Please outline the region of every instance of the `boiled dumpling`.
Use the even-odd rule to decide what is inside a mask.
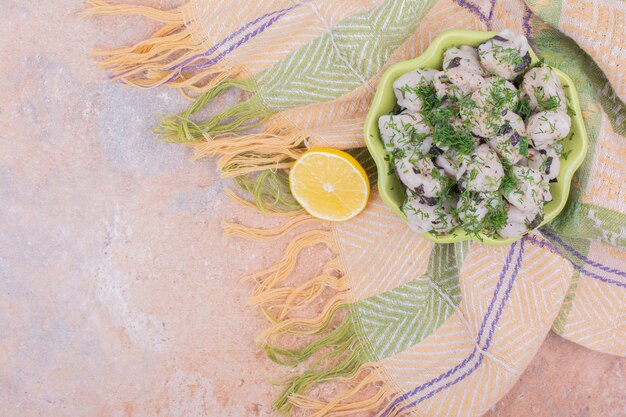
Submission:
[[[549,185],[540,172],[530,167],[516,166],[511,167],[511,175],[516,181],[514,189],[504,191],[504,196],[508,202],[523,211],[533,211],[543,204],[546,199],[551,197],[546,196],[546,190],[549,194]]]
[[[437,75],[435,75],[432,81],[436,92],[437,97],[441,100],[460,99],[463,95],[461,89],[456,85],[451,82],[448,76],[444,71],[440,71]]]
[[[405,156],[395,160],[395,166],[396,172],[403,184],[417,195],[427,198],[436,198],[447,184],[445,173],[436,167],[430,159],[422,158],[415,160]]]
[[[528,43],[526,37],[522,35],[515,35],[511,30],[507,29],[477,47],[478,54],[481,64],[488,72],[496,74],[509,80],[514,79],[526,69],[531,62]]]
[[[463,46],[459,47],[453,47],[446,50],[443,57],[443,68],[448,77],[449,81],[453,84],[458,87],[463,95],[470,93],[479,88],[483,81],[485,73],[480,64],[477,53],[475,48],[468,46]]]
[[[520,236],[537,227],[542,222],[544,217],[543,206],[537,206],[534,210],[524,211],[520,210],[518,207],[508,204],[504,205],[507,215],[507,222],[498,232],[499,235],[505,238],[511,238]]]
[[[448,177],[455,181],[459,180],[467,170],[467,165],[469,161],[469,156],[460,154],[457,150],[452,149],[436,156],[435,161],[435,165],[443,170]]]
[[[428,86],[432,86],[433,77],[440,71],[432,69],[416,69],[404,74],[394,81],[393,86],[394,92],[396,96],[398,105],[412,112],[421,112],[423,103],[422,98],[418,97],[417,90],[419,87]]]
[[[567,110],[567,100],[562,85],[555,72],[550,67],[537,67],[531,69],[525,74],[520,87],[521,95],[529,100],[530,107],[534,111],[539,111],[555,109]]]
[[[492,77],[485,80],[481,87],[471,94],[471,99],[463,101],[462,106],[460,110],[462,118],[471,124],[471,130],[473,134],[483,137],[490,137],[496,135],[505,123],[504,115],[513,110],[519,99],[517,94],[517,90],[513,84],[501,77]]]
[[[424,233],[428,232],[445,233],[454,229],[459,223],[451,209],[451,204],[446,202],[440,205],[436,203],[432,204],[432,201],[424,198],[423,196],[419,196],[407,190],[407,198],[402,207],[402,211],[406,214],[409,227],[417,233]]]
[[[530,116],[526,124],[526,131],[534,147],[540,149],[544,149],[554,144],[558,140],[565,138],[569,134],[571,127],[571,118],[564,110],[557,109],[553,110],[543,111]]]
[[[399,148],[403,148],[413,143],[415,138],[419,136],[428,135],[432,134],[432,128],[426,122],[420,113],[403,113],[396,115],[384,115],[379,118],[378,124],[382,140],[388,150]]]
[[[460,183],[463,189],[467,189],[473,192],[480,192],[497,191],[501,184],[504,173],[502,165],[496,153],[486,143],[479,146],[473,151],[465,173],[461,179]]]
[[[529,149],[529,153],[526,162],[527,166],[539,171],[548,181],[555,179],[558,175],[560,170],[560,163],[561,145],[557,144],[554,146],[548,147],[545,149]]]
[[[483,222],[488,213],[497,208],[501,203],[501,199],[499,193],[495,192],[488,192],[486,193],[463,193],[460,197],[457,206],[457,212],[462,225],[465,230],[471,233],[479,232],[484,229]]]

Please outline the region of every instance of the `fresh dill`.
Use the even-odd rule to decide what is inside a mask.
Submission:
[[[506,160],[502,160],[502,163],[504,171],[504,175],[502,179],[501,186],[502,191],[504,195],[507,195],[513,191],[517,186],[517,179],[512,172],[512,167],[510,163]]]
[[[527,97],[523,96],[525,97],[521,97],[514,107],[513,111],[523,119],[525,120],[532,114],[532,110],[530,105],[530,101]]]
[[[562,152],[562,154],[561,155],[564,160],[567,160],[569,156],[572,151],[572,149],[570,149],[570,150]]]
[[[521,156],[527,157],[529,152],[529,144],[528,137],[526,136],[520,136],[519,148]]]
[[[441,107],[441,101],[437,96],[434,87],[419,87],[416,91],[417,97],[421,99],[423,104],[422,113],[427,124],[433,128],[433,142],[442,148],[451,148],[456,150],[463,154],[468,154],[474,149],[474,141],[472,135],[468,130],[461,128],[455,128],[452,123],[458,114],[458,110],[454,109]]]
[[[542,111],[547,111],[557,109],[561,103],[561,99],[557,96],[551,96],[545,100],[543,97],[543,88],[538,88],[534,90],[535,97],[537,101],[538,108]]]

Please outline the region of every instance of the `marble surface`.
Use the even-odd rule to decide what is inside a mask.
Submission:
[[[269,222],[227,200],[212,161],[190,162],[190,150],[156,141],[150,131],[158,114],[182,109],[187,104],[176,92],[165,89],[141,91],[110,83],[88,54],[93,45],[112,45],[139,40],[156,27],[138,18],[79,20],[80,0],[34,1],[2,0],[3,23],[0,27],[1,74],[0,95],[0,415],[4,417],[84,417],[267,416],[278,388],[268,383],[290,373],[269,362],[255,345],[255,337],[266,325],[265,319],[245,302],[250,289],[239,277],[278,259],[286,241],[264,247],[222,237],[221,222],[227,218],[261,226]],[[622,416],[626,414],[626,360],[590,351],[551,334],[516,387],[493,408],[489,416]],[[316,269],[323,254],[309,252],[298,269]],[[171,6],[176,2],[145,0],[144,4]]]

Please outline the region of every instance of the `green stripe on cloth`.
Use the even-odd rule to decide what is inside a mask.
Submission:
[[[208,135],[213,136],[221,133],[242,131],[258,124],[277,112],[308,104],[332,100],[361,86],[381,69],[389,57],[416,29],[425,14],[435,0],[388,0],[382,5],[369,11],[344,19],[326,33],[293,52],[272,67],[245,81],[226,81],[227,88],[221,84],[199,97],[185,112],[165,119],[156,129],[163,140],[180,143],[201,141]],[[200,122],[192,120],[192,116],[197,113],[214,98],[221,94],[230,86],[254,92],[252,97]],[[317,7],[307,3],[307,7]]]
[[[615,131],[622,135],[626,135],[626,114],[623,103],[617,97],[605,75],[589,55],[584,52],[574,41],[548,25],[539,17],[535,17],[534,26],[538,28],[533,33],[532,39],[540,55],[547,64],[560,69],[569,75],[576,81],[590,144],[587,156],[576,174],[568,202],[562,213],[549,226],[564,237],[597,239],[623,248],[626,237],[623,228],[626,223],[626,216],[620,213],[582,203],[582,197],[590,176],[602,120],[601,115],[595,110],[594,105],[599,104],[606,113]]]
[[[329,32],[291,54],[270,69],[258,75],[255,80],[265,106],[275,112],[313,103],[331,100],[360,86],[380,70],[394,50],[398,48],[415,30],[423,16],[434,2],[422,0],[389,0],[379,7],[367,12],[345,19]]]
[[[470,242],[463,242],[454,244],[435,245],[430,256],[428,268],[423,276],[397,288],[361,301],[353,305],[353,317],[361,322],[360,329],[369,343],[372,355],[379,360],[403,351],[416,344],[435,331],[453,312],[461,300],[459,277],[462,264],[469,252]]]
[[[626,248],[626,215],[612,210],[589,204],[580,204],[573,202],[568,206],[572,208],[576,215],[570,216],[561,216],[556,218],[549,226],[553,228],[562,236],[571,237],[583,237],[594,240],[599,240],[621,248]]]

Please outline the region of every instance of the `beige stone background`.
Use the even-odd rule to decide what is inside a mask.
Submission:
[[[0,416],[5,417],[155,417],[234,417],[270,415],[270,405],[279,388],[268,384],[290,372],[268,362],[253,340],[266,324],[258,312],[245,304],[249,289],[238,277],[276,260],[287,243],[261,246],[222,237],[221,222],[228,218],[258,225],[268,222],[226,200],[212,161],[190,162],[190,150],[156,141],[150,131],[160,113],[182,110],[186,103],[174,90],[141,91],[110,83],[89,57],[91,47],[138,41],[155,27],[137,18],[79,20],[75,15],[81,7],[81,0],[0,0],[2,19],[0,27],[0,309]],[[534,360],[512,391],[494,407],[489,416],[626,416],[626,361],[579,347],[550,334]],[[299,268],[304,271],[318,267],[320,254],[307,251]],[[147,4],[169,7],[175,2],[145,0]]]

